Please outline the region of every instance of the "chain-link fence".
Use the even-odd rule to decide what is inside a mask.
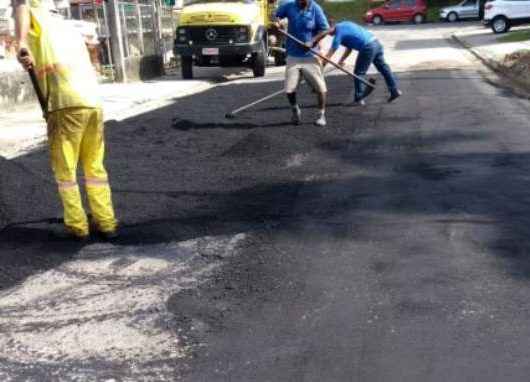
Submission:
[[[175,37],[177,22],[173,8],[169,6],[162,4],[160,11],[160,17],[161,47],[161,53],[166,67],[175,65],[175,62],[173,48]]]
[[[72,18],[97,23],[97,30],[100,41],[100,57],[104,69],[111,72],[113,67],[111,48],[111,38],[121,38],[123,46],[123,55],[125,60],[136,60],[146,57],[160,56],[164,65],[169,66],[174,62],[172,48],[175,34],[176,22],[172,7],[160,2],[160,0],[117,0],[117,18],[119,22],[121,31],[121,37],[111,35],[109,27],[109,3],[95,0],[80,0],[72,9]]]
[[[156,54],[156,34],[154,28],[154,4],[149,4],[136,2],[120,1],[118,5],[123,42],[125,58]]]

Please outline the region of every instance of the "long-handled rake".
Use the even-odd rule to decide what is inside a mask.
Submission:
[[[325,61],[346,74],[351,77],[360,81],[371,88],[375,88],[375,84],[367,80],[362,77],[350,72],[340,65],[329,59],[316,50],[312,48],[308,50],[314,55]],[[306,48],[306,44],[294,36],[285,31],[281,29],[278,29],[279,32],[285,36],[291,39],[300,45]]]
[[[33,67],[28,68],[28,73],[39,102],[40,105],[42,110],[44,119],[47,119],[47,105],[46,98],[45,98],[39,85],[35,71]],[[21,57],[29,56],[29,52],[27,50],[23,49],[20,53]]]
[[[246,110],[252,107],[275,97],[285,92],[283,89],[277,91],[252,102],[235,109],[230,112],[225,114],[225,118],[230,119],[234,119],[237,115]],[[372,79],[368,81],[361,77],[347,70],[321,54],[314,49],[310,49],[311,53],[329,63],[335,68],[340,70],[349,76],[362,82],[373,89],[375,89],[375,80]],[[303,42],[290,34],[280,29],[279,28],[279,32],[301,45],[306,46]],[[327,74],[333,70],[330,70],[324,74]]]
[[[256,105],[275,97],[280,94],[284,93],[284,89],[282,89],[277,91],[259,99],[248,104],[242,106],[230,112],[225,114],[225,118],[229,119],[233,119],[237,116],[236,115]]]
[[[229,119],[233,119],[237,116],[236,115],[256,105],[266,101],[275,97],[285,92],[283,88],[259,99],[233,110],[225,115],[225,118]],[[332,70],[328,70],[323,74],[326,75],[332,72],[335,68],[330,69]],[[303,84],[307,81],[303,80],[299,83]]]

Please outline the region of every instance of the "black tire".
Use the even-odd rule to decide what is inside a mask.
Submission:
[[[265,75],[266,59],[267,59],[266,48],[264,43],[263,42],[259,51],[253,54],[252,61],[252,68],[254,76],[255,77],[262,77]]]
[[[182,78],[185,79],[193,79],[193,60],[191,56],[182,56],[181,59],[181,70]]]
[[[447,21],[450,22],[455,22],[459,20],[458,14],[456,12],[452,12],[447,15]]]
[[[425,16],[423,14],[419,13],[413,16],[412,20],[414,24],[420,24],[424,23],[425,19]]]
[[[506,17],[502,16],[498,16],[493,19],[491,23],[491,27],[492,31],[496,34],[499,34],[508,32],[511,26],[509,21]]]
[[[372,24],[375,25],[381,25],[385,22],[384,21],[383,17],[379,15],[374,15],[372,19]]]

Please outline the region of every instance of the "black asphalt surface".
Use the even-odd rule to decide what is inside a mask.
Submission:
[[[166,303],[174,318],[172,325],[190,348],[190,356],[175,360],[159,360],[168,369],[162,377],[149,374],[150,364],[142,365],[147,380],[220,381],[527,381],[530,374],[530,221],[530,103],[473,71],[434,71],[399,73],[404,96],[394,104],[387,104],[383,85],[374,92],[366,108],[346,107],[352,84],[343,76],[331,77],[327,128],[312,126],[316,113],[314,96],[306,89],[301,96],[304,124],[292,127],[285,99],[278,97],[233,120],[223,119],[226,112],[282,87],[278,82],[222,85],[206,92],[175,101],[173,105],[121,122],[108,123],[108,165],[114,190],[115,205],[124,229],[116,247],[143,247],[213,235],[248,234],[240,254],[223,260],[223,266],[199,285],[174,294]],[[0,160],[0,221],[4,224],[56,217],[57,202],[44,150],[10,161]],[[48,242],[47,235],[57,225],[45,222],[7,226],[0,235],[0,294],[29,277],[69,261],[80,250],[77,244]],[[59,371],[74,366],[89,380],[129,380],[129,362],[109,363],[95,359],[73,365],[57,360],[26,366],[4,363],[1,370],[9,370],[15,380],[53,380]]]

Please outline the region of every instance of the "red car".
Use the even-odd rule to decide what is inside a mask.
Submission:
[[[372,23],[375,25],[379,25],[385,22],[392,22],[411,21],[417,24],[421,24],[425,21],[427,12],[426,0],[389,0],[382,6],[368,10],[364,17],[365,23]]]

